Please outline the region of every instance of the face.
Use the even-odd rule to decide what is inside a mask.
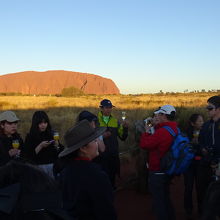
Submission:
[[[99,155],[98,146],[98,144],[97,139],[95,139],[85,146],[80,148],[80,149],[84,156],[88,157],[89,159],[93,159]]]
[[[201,129],[204,122],[203,117],[202,116],[198,116],[197,120],[193,123],[194,122],[191,123],[194,128],[194,129],[199,130]]]
[[[209,117],[212,119],[213,119],[219,116],[220,112],[220,108],[216,108],[213,104],[208,102],[208,104],[206,108],[208,112]]]
[[[7,122],[7,121],[3,124],[1,124],[1,128],[3,129],[4,133],[6,136],[10,136],[16,133],[17,131],[17,122]]]
[[[164,122],[166,118],[166,116],[164,114],[160,113],[159,114],[155,114],[154,119],[154,124],[158,124]]]
[[[42,132],[43,132],[47,129],[48,123],[44,121],[42,122],[38,125],[38,127],[41,133]]]
[[[112,111],[112,107],[102,107],[101,110],[104,116],[110,116]]]
[[[95,121],[91,121],[90,123],[91,127],[96,128],[96,124]]]

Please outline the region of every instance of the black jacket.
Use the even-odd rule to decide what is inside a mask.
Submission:
[[[19,146],[18,150],[19,148],[22,152],[23,150],[23,141],[19,134],[17,133],[14,134],[10,137],[4,136],[6,135],[1,135],[0,138],[0,166],[2,166],[6,164],[6,163],[12,159],[14,158],[12,156],[11,158],[8,152],[9,150],[13,148],[12,145],[12,141],[14,140],[18,140],[19,142]]]
[[[36,154],[35,149],[42,141],[49,141],[53,140],[53,137],[52,132],[49,134],[42,132],[42,134],[41,132],[37,138],[29,133],[28,133],[25,139],[24,148],[24,157],[30,162],[38,165],[43,164],[48,164],[53,163],[57,160],[58,156],[58,155],[63,148],[63,147],[61,144],[59,150],[57,150],[55,146],[52,144],[51,144],[47,147],[42,149],[38,154]]]
[[[213,159],[220,159],[220,119],[216,122],[215,122],[212,120],[210,120],[205,123],[204,124],[200,132],[199,139],[199,143],[201,147],[202,148],[206,148],[212,156]]]
[[[80,160],[72,160],[61,173],[61,186],[63,194],[64,209],[68,212],[70,216],[75,217],[80,220],[116,220],[116,214],[113,205],[113,193],[111,185],[107,176],[98,166],[98,165],[90,161]]]

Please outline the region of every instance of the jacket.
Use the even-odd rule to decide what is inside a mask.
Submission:
[[[124,128],[121,124],[120,125],[117,119],[111,115],[107,124],[105,123],[102,116],[103,116],[102,112],[99,112],[98,114],[99,126],[102,127],[106,127],[108,132],[109,131],[111,132],[111,136],[107,138],[104,138],[103,140],[106,147],[106,149],[104,153],[103,154],[117,155],[119,150],[118,147],[118,137],[122,140],[126,140],[126,139],[128,135],[128,128]]]
[[[152,134],[146,133],[146,132],[141,135],[140,142],[140,147],[149,151],[149,170],[152,171],[160,171],[160,161],[161,159],[169,149],[174,139],[173,136],[162,126],[168,126],[172,128],[177,135],[177,124],[178,123],[169,121],[170,122],[164,122],[157,125],[156,125],[155,129],[155,133],[151,135]]]
[[[205,122],[200,132],[199,139],[199,143],[201,147],[202,148],[206,148],[207,150],[211,150],[212,155],[213,159],[220,159],[220,119],[217,121],[210,120],[206,122]]]
[[[19,148],[17,149],[20,149],[22,154],[23,148],[23,141],[19,134],[17,133],[14,134],[10,137],[4,136],[6,135],[1,135],[0,138],[0,166],[2,166],[4,165],[12,159],[14,158],[12,156],[11,158],[8,152],[9,150],[13,148],[12,145],[12,141],[14,140],[18,140],[19,142]]]
[[[38,154],[36,154],[35,149],[42,141],[49,141],[53,140],[53,136],[52,133],[50,134],[49,135],[44,132],[42,132],[41,134],[40,132],[39,138],[35,137],[29,133],[27,135],[25,139],[24,148],[24,157],[25,157],[31,162],[38,165],[44,164],[48,164],[53,163],[57,160],[59,152],[63,149],[62,144],[59,150],[57,150],[55,146],[52,144],[51,144],[47,147],[42,149]]]
[[[63,195],[64,208],[68,213],[71,217],[75,217],[80,220],[116,220],[116,214],[113,205],[113,193],[111,185],[107,175],[99,168],[97,164],[87,160],[71,160],[61,173],[60,178],[60,182]]]

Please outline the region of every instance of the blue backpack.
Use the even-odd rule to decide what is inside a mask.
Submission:
[[[165,126],[162,128],[165,128],[174,138],[174,140],[167,153],[161,159],[161,163],[160,163],[162,171],[169,175],[179,175],[185,172],[189,166],[193,159],[195,155],[192,146],[189,141],[188,137],[182,135],[178,127],[178,131],[177,135],[169,126]]]

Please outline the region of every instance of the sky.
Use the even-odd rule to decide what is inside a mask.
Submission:
[[[161,90],[165,92],[177,92],[200,90],[220,89],[220,0],[214,0],[0,0],[0,74],[5,74],[32,70],[36,71],[57,70],[65,70],[96,74],[113,80],[123,94],[155,93]]]

